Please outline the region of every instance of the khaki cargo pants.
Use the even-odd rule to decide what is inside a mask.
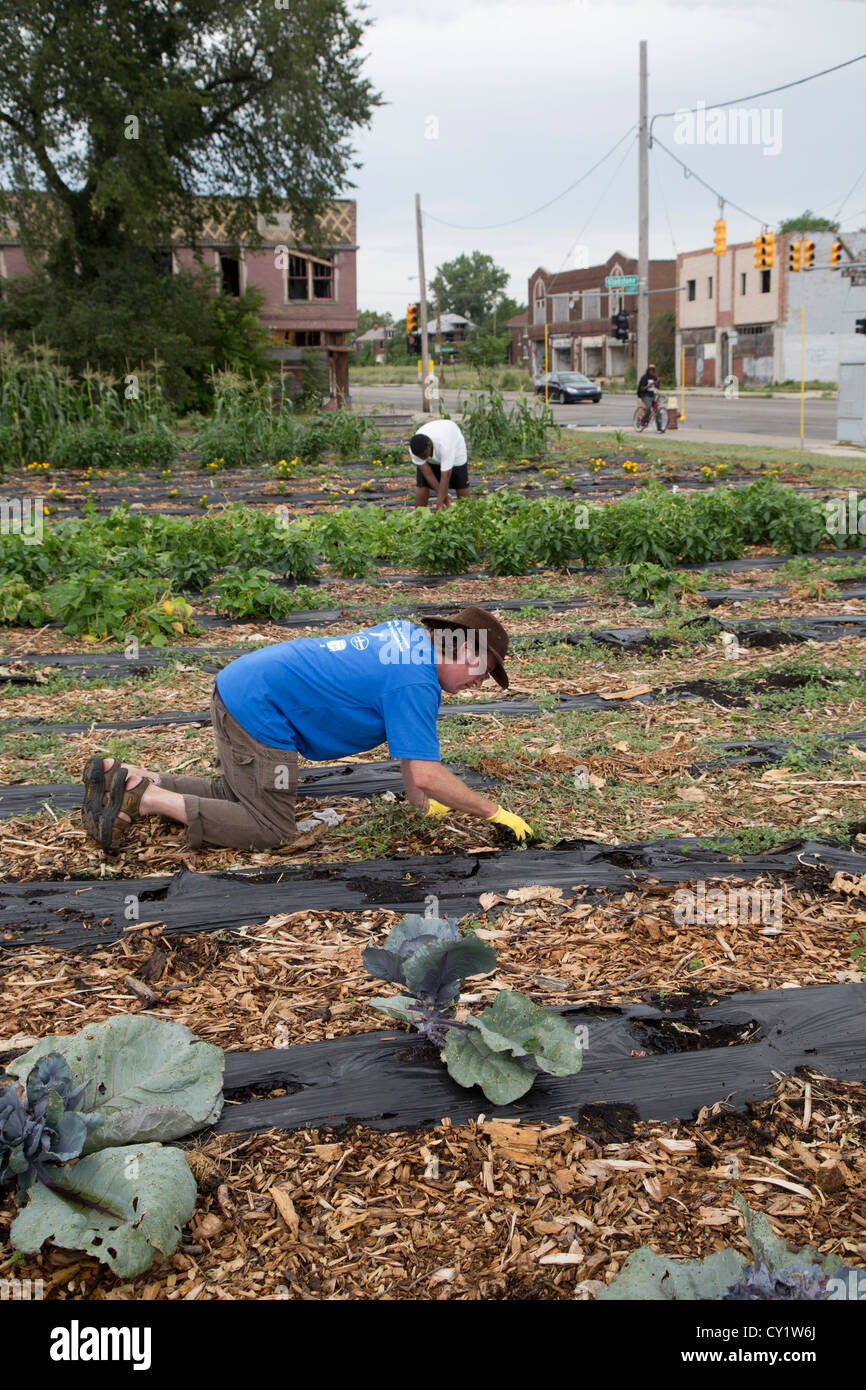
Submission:
[[[159,786],[182,795],[187,816],[187,845],[194,849],[207,845],[244,849],[267,849],[295,839],[295,805],[298,775],[297,753],[293,750],[269,747],[259,742],[243,729],[227,710],[215,688],[211,703],[211,714],[217,750],[216,768],[220,775],[216,780],[160,774]]]

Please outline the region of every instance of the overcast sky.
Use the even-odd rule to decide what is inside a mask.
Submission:
[[[543,211],[523,217],[568,188],[638,123],[638,41],[648,40],[649,115],[729,101],[801,78],[866,51],[866,0],[480,0],[369,0],[366,73],[388,102],[375,114],[371,129],[359,132],[357,170],[359,307],[389,310],[398,319],[417,295],[414,196],[419,191],[425,213],[425,248],[428,277],[443,260],[477,249],[490,253],[511,275],[510,294],[525,303],[527,277],[539,263],[554,271],[572,267],[582,245],[592,265],[616,249],[637,255],[637,143],[631,134],[594,173]],[[810,208],[841,220],[843,229],[866,227],[866,62],[750,104],[764,111],[759,143],[732,143],[727,115],[723,143],[712,143],[711,110],[690,132],[682,118],[657,120],[653,133],[700,176],[751,215],[727,207],[728,241],[750,240],[767,224]],[[718,200],[656,147],[650,153],[650,256],[658,259],[711,243]]]

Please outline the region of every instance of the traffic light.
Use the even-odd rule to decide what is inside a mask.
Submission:
[[[830,269],[835,270],[839,269],[841,259],[842,247],[842,242],[835,239],[831,246],[830,257]]]
[[[801,264],[802,244],[800,240],[795,240],[790,243],[789,252],[789,268],[791,272],[801,272]]]
[[[815,247],[815,243],[805,238],[802,244],[803,248],[803,270],[809,270],[814,269]]]
[[[629,319],[627,311],[620,311],[612,317],[612,335],[615,340],[627,342],[629,338]]]
[[[726,254],[727,247],[726,242],[726,223],[724,219],[720,217],[714,224],[714,254],[717,256],[722,256]]]
[[[412,304],[407,307],[406,326],[407,335],[412,335],[417,331],[418,321],[418,308],[416,304]]]
[[[772,267],[774,263],[774,234],[770,232],[764,232],[754,239],[754,263],[756,269],[767,269]]]
[[[855,333],[866,335],[866,317],[855,320]]]

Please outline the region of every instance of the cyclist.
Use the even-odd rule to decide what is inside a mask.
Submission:
[[[660,384],[655,364],[650,363],[646,371],[639,380],[637,387],[637,393],[645,408],[644,419],[644,424],[649,424],[653,403],[658,391]]]

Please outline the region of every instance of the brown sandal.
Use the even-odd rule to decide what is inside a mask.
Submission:
[[[99,838],[103,849],[107,852],[111,849],[113,835],[118,816],[121,812],[129,816],[130,821],[141,817],[142,813],[140,807],[143,795],[153,783],[150,778],[142,778],[134,788],[126,791],[126,778],[129,770],[121,766],[122,779],[118,776],[112,786],[108,804],[103,808],[98,820]]]
[[[123,783],[125,787],[126,771],[119,759],[113,759],[106,770],[101,757],[92,757],[85,762],[82,778],[84,786],[84,796],[82,806],[82,819],[88,836],[100,843],[101,839],[99,821],[104,809],[106,794],[110,794],[114,787],[121,768],[124,773]]]

